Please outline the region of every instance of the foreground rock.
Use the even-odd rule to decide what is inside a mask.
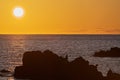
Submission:
[[[58,56],[52,52],[48,50],[46,51],[43,52],[43,53],[40,51],[36,51],[28,52],[24,53],[23,58],[23,66],[19,66],[15,68],[15,75],[14,73],[15,78],[30,79],[38,80],[41,79],[45,79],[43,80],[50,79],[48,80],[52,79],[51,80],[53,79],[54,80],[58,78],[62,80],[62,78],[65,78],[63,77],[68,75],[64,74],[67,72],[68,63],[69,63],[66,58],[63,58]]]
[[[116,47],[113,48],[109,49],[111,50],[104,51],[102,50],[98,52],[97,52],[92,56],[97,57],[120,57],[120,48]]]
[[[120,80],[120,75],[112,72],[113,71],[109,70],[107,76],[106,78],[105,76],[105,80]]]
[[[9,77],[13,76],[13,72],[12,72],[4,69],[0,71],[0,76],[3,77]]]
[[[15,70],[14,77],[19,79],[23,79],[40,80],[108,80],[108,77],[103,77],[101,73],[97,71],[97,66],[89,65],[89,62],[84,60],[84,59],[80,57],[71,62],[68,62],[67,57],[66,55],[66,58],[60,57],[55,54],[52,52],[48,50],[47,50],[43,52],[39,51],[35,51],[29,52],[24,53],[23,58],[23,66],[19,66],[15,68]],[[115,73],[110,73],[108,74],[112,75]],[[110,76],[109,78],[111,78]],[[120,80],[120,78],[118,79]]]

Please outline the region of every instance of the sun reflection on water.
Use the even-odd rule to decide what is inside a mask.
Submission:
[[[9,77],[7,80],[15,80],[13,77]]]
[[[2,54],[3,52],[3,54],[1,58],[1,62],[2,60],[1,64],[4,64],[2,66],[4,67],[2,68],[10,71],[13,72],[15,67],[18,66],[22,65],[22,57],[25,50],[26,38],[23,34],[23,36],[18,36],[10,35],[12,36],[8,36],[4,38],[5,40],[1,43],[5,45],[2,47],[1,46],[1,50],[3,50]],[[15,80],[12,78],[8,78],[10,79],[4,79],[7,80]]]

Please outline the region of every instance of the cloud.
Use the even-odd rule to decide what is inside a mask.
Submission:
[[[102,28],[98,28],[97,27],[96,32],[100,32],[109,33],[120,33],[120,29],[110,29]]]
[[[120,33],[120,29],[113,29],[109,30],[104,30],[107,32],[116,33]]]

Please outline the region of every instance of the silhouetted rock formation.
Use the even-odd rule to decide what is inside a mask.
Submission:
[[[111,50],[104,51],[102,50],[98,52],[97,52],[92,56],[97,57],[120,57],[120,48],[116,47],[113,48],[109,49]]]
[[[67,56],[66,58],[60,57],[55,54],[52,52],[48,50],[47,50],[43,52],[39,51],[37,51],[25,52],[23,56],[23,66],[19,66],[15,68],[15,70],[14,77],[19,79],[23,79],[40,80],[107,80],[110,78],[108,77],[103,77],[101,73],[97,71],[97,66],[89,65],[89,62],[84,60],[82,57],[80,57],[71,62],[70,63],[67,59]],[[111,74],[109,71],[108,76],[113,74],[114,75],[111,71]]]
[[[48,50],[44,51],[43,53],[40,51],[36,51],[28,52],[24,53],[23,58],[23,66],[16,67],[14,76],[17,78],[21,78],[32,79],[36,80],[37,79],[43,79],[48,80],[46,79],[56,80],[60,80],[58,79],[63,80],[61,79],[68,75],[64,74],[67,72],[68,63],[69,63],[67,59],[60,57],[55,54],[52,54],[54,53]]]
[[[114,73],[110,70],[109,70],[106,78],[104,79],[107,80],[120,80],[120,74]]]
[[[13,76],[13,73],[10,71],[4,69],[0,71],[0,76],[3,77],[9,77]]]
[[[70,62],[70,72],[68,73],[70,73],[72,78],[69,80],[73,79],[71,80],[103,80],[103,77],[101,73],[97,71],[97,66],[89,65],[89,62],[84,60],[82,57],[80,57],[74,60],[75,61]]]
[[[4,69],[0,71],[0,72],[5,73],[9,73],[10,71]]]

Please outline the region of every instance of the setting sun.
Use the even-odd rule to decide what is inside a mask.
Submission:
[[[24,15],[24,11],[23,8],[19,7],[15,7],[17,8],[14,8],[13,13],[15,17],[19,17],[18,18],[23,16]]]

